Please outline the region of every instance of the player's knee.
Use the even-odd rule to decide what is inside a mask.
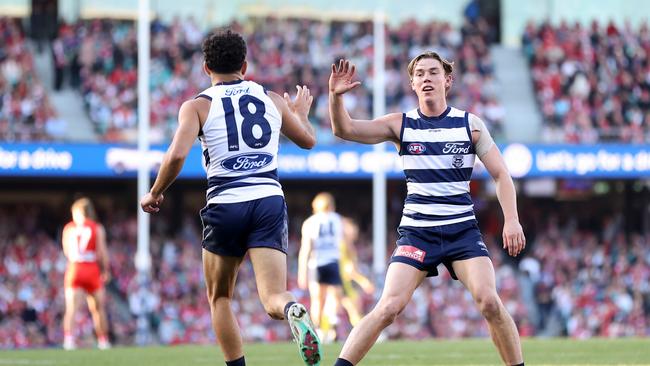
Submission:
[[[477,297],[477,302],[479,309],[481,313],[488,321],[499,317],[501,310],[501,304],[497,294],[493,293],[491,294],[482,295]]]
[[[259,293],[260,302],[261,302],[264,308],[267,312],[268,313],[270,308],[272,308],[273,300],[273,295],[261,293]]]
[[[216,306],[222,303],[225,304],[229,305],[231,300],[230,297],[223,293],[216,291],[212,291],[208,290],[207,293],[207,297],[209,302],[212,307]]]
[[[396,318],[401,312],[403,310],[403,306],[397,301],[387,301],[379,304],[375,310],[374,309],[375,314],[378,318],[379,322],[386,326],[392,324]]]
[[[277,320],[281,320],[284,318],[284,314],[279,309],[279,305],[277,305],[283,301],[283,298],[277,294],[268,294],[264,295],[260,294],[260,300],[263,306],[265,311],[272,319]]]
[[[262,301],[262,305],[263,305],[265,311],[269,317],[275,320],[279,320],[283,318],[282,317],[275,313],[273,307],[269,302],[266,302]]]

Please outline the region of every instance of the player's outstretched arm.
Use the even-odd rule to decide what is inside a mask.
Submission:
[[[174,136],[173,140],[164,157],[156,179],[150,191],[142,198],[140,203],[142,208],[145,212],[152,213],[159,211],[159,206],[162,202],[164,198],[163,194],[176,178],[182,169],[185,160],[192,146],[200,131],[200,122],[198,110],[198,104],[208,102],[201,98],[184,102],[179,111],[179,126]]]
[[[502,209],[504,216],[503,241],[503,247],[508,250],[509,255],[516,256],[524,249],[526,242],[522,227],[519,222],[517,208],[515,187],[501,154],[497,146],[493,145],[486,154],[480,158],[488,171],[495,181],[497,197]]]
[[[333,64],[329,81],[329,107],[333,133],[338,137],[347,140],[368,144],[373,144],[385,141],[399,142],[399,136],[401,128],[402,116],[400,113],[394,113],[383,116],[373,120],[356,120],[351,118],[343,103],[343,95],[347,92],[359,86],[361,83],[354,80],[356,70],[355,65],[346,60],[341,59],[338,64]]]
[[[282,117],[282,123],[281,132],[300,147],[306,149],[310,149],[315,145],[316,141],[315,131],[308,118],[311,105],[314,97],[310,94],[310,90],[305,86],[296,86],[297,92],[295,99],[291,100],[288,93],[284,93],[284,99],[276,93],[272,92],[268,94],[280,112]]]

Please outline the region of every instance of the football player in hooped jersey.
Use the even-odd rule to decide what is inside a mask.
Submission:
[[[97,345],[99,349],[105,350],[111,347],[108,337],[108,324],[105,309],[105,293],[103,282],[110,280],[110,272],[105,231],[102,225],[96,221],[96,215],[91,201],[87,198],[80,198],[71,205],[72,220],[63,228],[62,239],[63,250],[68,262],[64,280],[65,296],[65,312],[63,321],[64,335],[64,349],[69,350],[77,349],[74,334],[74,318],[85,296],[91,314],[97,337]]]
[[[259,297],[267,313],[274,319],[287,319],[295,339],[298,343],[301,357],[306,365],[319,365],[321,357],[320,342],[304,305],[295,302],[294,296],[286,289],[287,275],[286,255],[287,245],[287,222],[286,205],[277,174],[277,157],[280,131],[300,147],[308,149],[315,145],[314,131],[307,117],[313,99],[307,87],[297,87],[297,94],[294,100],[266,90],[259,84],[243,79],[247,69],[245,41],[239,34],[226,30],[209,35],[203,44],[204,68],[213,85],[192,100],[184,102],[179,111],[179,127],[164,158],[153,187],[141,200],[143,210],[150,213],[158,212],[163,199],[163,193],[178,175],[195,139],[200,138],[208,178],[207,205],[201,212],[203,227],[203,267],[214,330],[228,366],[244,366],[245,362],[240,331],[231,305],[237,273],[245,254],[249,254],[255,273]]]
[[[460,280],[472,295],[480,311],[487,321],[492,339],[505,365],[524,365],[518,332],[515,325],[496,292],[494,268],[478,228],[469,191],[469,184],[475,157],[479,157],[496,183],[497,196],[504,215],[503,246],[514,257],[525,247],[525,238],[518,217],[514,185],[500,153],[484,124],[476,115],[447,106],[446,95],[452,84],[453,64],[433,52],[425,52],[414,58],[409,64],[407,69],[411,87],[418,97],[418,108],[406,113],[391,113],[371,121],[354,120],[350,117],[343,104],[343,94],[361,84],[355,80],[355,66],[345,59],[333,66],[329,82],[329,103],[333,132],[343,139],[369,144],[391,141],[395,144],[401,157],[407,181],[407,195],[398,232],[397,247],[392,256],[387,272],[383,292],[375,308],[354,327],[334,366],[350,366],[359,363],[375,342],[383,329],[393,322],[410,300],[414,291],[426,277],[438,275],[437,266],[441,263],[445,265],[454,279]]]

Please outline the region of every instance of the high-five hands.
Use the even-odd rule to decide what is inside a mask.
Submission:
[[[332,64],[332,69],[329,81],[329,92],[335,95],[341,95],[355,88],[362,83],[359,81],[353,81],[356,69],[354,64],[353,64],[348,60],[342,59],[336,64]]]
[[[297,92],[294,100],[291,99],[288,93],[284,92],[284,98],[290,110],[296,114],[302,117],[307,117],[309,113],[310,108],[313,101],[313,97],[310,93],[310,89],[303,85],[304,86],[296,86]]]

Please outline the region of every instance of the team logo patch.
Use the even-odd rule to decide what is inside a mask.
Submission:
[[[406,245],[402,245],[397,247],[393,255],[394,256],[399,256],[408,258],[413,259],[422,263],[424,260],[426,252],[420,249],[413,246]]]
[[[260,169],[270,164],[273,160],[273,155],[266,153],[248,153],[239,155],[226,159],[221,162],[221,166],[225,169],[232,171],[239,172],[252,171]]]
[[[462,168],[464,165],[464,156],[462,155],[454,155],[452,158],[452,166],[455,168]]]
[[[412,154],[421,154],[426,151],[426,147],[422,144],[418,143],[410,143],[407,147],[408,152]]]
[[[482,241],[477,241],[476,243],[481,249],[482,250],[486,252],[488,252],[488,250],[484,242]]]

